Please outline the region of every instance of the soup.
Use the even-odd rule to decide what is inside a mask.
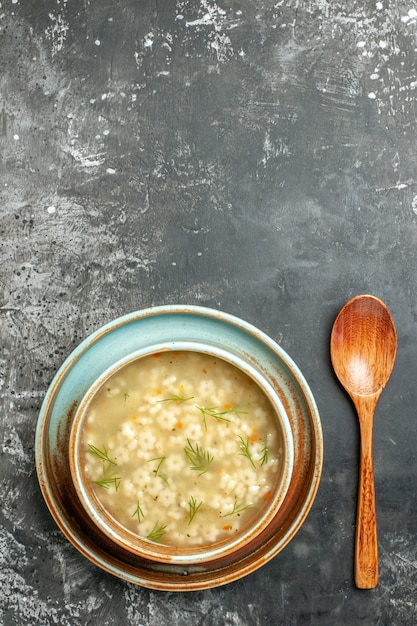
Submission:
[[[229,538],[244,530],[269,504],[283,461],[282,443],[274,411],[268,398],[255,381],[233,365],[215,356],[191,351],[167,351],[136,359],[120,369],[107,380],[90,402],[82,426],[82,466],[98,501],[119,524],[144,539],[175,547],[207,545]]]

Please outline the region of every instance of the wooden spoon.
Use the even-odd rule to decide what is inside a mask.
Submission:
[[[373,462],[372,451],[372,433],[374,413],[379,397],[391,374],[395,359],[397,343],[396,331],[390,312],[384,303],[376,297],[368,295],[360,295],[348,301],[338,314],[332,329],[330,347],[332,365],[339,380],[351,398],[358,414],[360,427],[360,458],[357,515],[355,550],[355,583],[358,588],[368,589],[376,587],[378,580],[378,555]]]

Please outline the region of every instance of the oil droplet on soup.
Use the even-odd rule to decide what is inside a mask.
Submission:
[[[209,544],[229,538],[242,531],[270,502],[282,461],[282,446],[273,408],[267,396],[251,378],[234,366],[219,358],[191,351],[168,351],[140,358],[126,365],[108,379],[91,401],[82,427],[83,463],[87,480],[91,481],[96,497],[117,522],[142,538],[168,545],[189,547]]]

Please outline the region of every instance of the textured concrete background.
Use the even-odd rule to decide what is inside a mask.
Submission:
[[[169,624],[251,626],[346,624],[411,625],[417,622],[416,378],[417,364],[417,181],[416,177],[417,7],[414,1],[194,0],[0,0],[1,302],[1,405],[0,622],[8,626],[110,624],[164,626]],[[40,405],[53,375],[67,355],[88,334],[115,317],[147,306],[172,303],[201,304],[236,314],[272,335],[298,364],[310,384],[321,414],[325,449],[323,476],[315,504],[301,530],[288,547],[260,571],[226,587],[190,594],[154,592],[125,583],[97,569],[69,544],[54,524],[39,490],[34,466],[34,434]],[[381,582],[374,591],[355,590],[352,573],[356,497],[358,430],[353,408],[332,375],[328,351],[330,330],[337,312],[347,299],[360,293],[373,293],[388,303],[398,328],[399,348],[395,371],[377,409],[374,440]]]

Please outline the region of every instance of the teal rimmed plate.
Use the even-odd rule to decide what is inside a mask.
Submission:
[[[295,535],[303,523],[313,503],[320,480],[323,457],[323,446],[320,419],[314,398],[301,372],[285,351],[260,330],[232,315],[203,307],[170,305],[141,310],[114,320],[91,335],[76,348],[59,369],[46,394],[38,420],[35,445],[36,465],[41,490],[49,510],[64,535],[85,557],[104,570],[120,578],[148,588],[173,591],[189,591],[216,587],[238,579],[256,570],[280,552]],[[185,568],[177,564],[155,562],[137,556],[115,543],[93,524],[79,500],[72,481],[69,464],[69,437],[75,413],[83,397],[98,378],[115,364],[132,354],[151,351],[153,346],[175,348],[176,342],[183,346],[206,345],[208,349],[225,351],[248,364],[275,390],[284,408],[291,427],[294,446],[293,470],[288,490],[283,503],[266,529],[250,543],[247,550],[208,562]]]

